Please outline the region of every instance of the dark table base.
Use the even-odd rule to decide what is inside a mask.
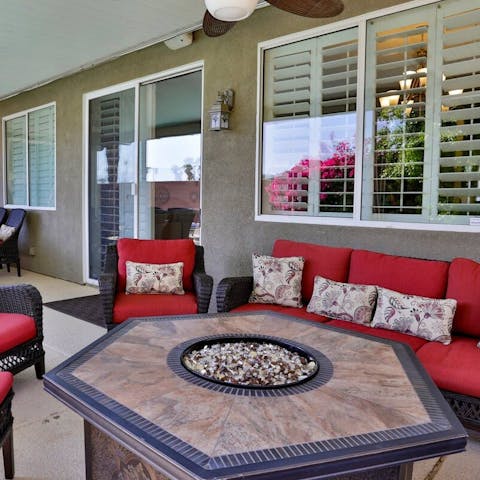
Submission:
[[[156,471],[146,462],[89,423],[84,421],[85,433],[86,475],[86,480],[173,480]],[[412,464],[403,465],[336,477],[329,477],[329,480],[412,480]]]

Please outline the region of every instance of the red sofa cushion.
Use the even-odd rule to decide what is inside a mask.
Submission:
[[[443,345],[437,342],[428,342],[416,352],[417,356],[420,360],[438,387],[445,390],[453,392],[476,397],[480,397],[480,350],[477,346],[478,339],[459,336],[454,336],[451,345]]]
[[[426,260],[390,255],[363,250],[354,250],[351,255],[348,283],[377,285],[406,294],[436,298],[444,298],[447,282],[449,263],[444,261]]]
[[[457,308],[454,319],[452,331],[469,335],[480,337],[480,264],[472,260],[463,258],[457,258],[452,261],[449,270],[446,297],[456,299],[457,301]]]
[[[0,313],[0,352],[8,351],[14,347],[33,339],[36,335],[36,327],[34,319],[31,317],[26,315],[14,313]]]
[[[330,320],[328,325],[358,332],[373,336],[396,341],[409,345],[415,352],[429,341],[418,337],[405,334],[400,332],[378,328],[376,328],[341,320]]]
[[[343,282],[347,281],[350,259],[350,255],[353,249],[326,246],[280,239],[274,243],[272,254],[275,257],[281,257],[300,256],[304,257],[305,261],[302,280],[302,296],[307,302],[311,297],[313,292],[314,278],[317,275],[336,281]]]
[[[126,267],[125,263],[127,260],[141,263],[162,264],[180,262],[184,262],[183,273],[183,285],[185,290],[193,290],[192,278],[195,262],[195,246],[193,240],[189,239],[167,240],[143,240],[126,238],[122,238],[117,241],[118,263],[117,292],[124,292],[126,287]]]
[[[252,304],[248,303],[236,308],[231,310],[231,312],[245,312],[266,311],[270,311],[280,313],[307,320],[319,322],[325,322],[329,320],[327,317],[322,316],[312,313],[306,312],[306,307],[300,308],[287,307],[273,304],[264,304],[254,303]]]
[[[196,298],[193,293],[185,293],[185,295],[153,294],[133,294],[118,293],[115,298],[113,313],[113,323],[120,323],[131,317],[156,316],[194,314],[198,313]]]
[[[12,387],[13,385],[13,377],[12,373],[8,372],[0,372],[0,402],[2,402],[5,398]]]

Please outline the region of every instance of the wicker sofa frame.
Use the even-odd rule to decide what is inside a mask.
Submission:
[[[43,311],[42,298],[39,292],[34,286],[25,284],[0,286],[0,312],[5,313],[15,313],[27,315],[34,319],[36,327],[36,336],[32,339],[0,354],[0,369],[15,374],[33,365],[38,379],[42,379],[45,369],[45,352],[43,348]]]
[[[11,410],[12,400],[14,394],[11,388],[4,400],[0,403],[0,444],[2,448],[5,476],[6,479],[14,479],[14,460],[13,437],[13,418]]]
[[[107,245],[104,272],[99,277],[99,289],[102,301],[106,330],[112,330],[117,324],[113,322],[113,309],[117,286],[117,273],[118,257],[116,245]],[[202,246],[195,245],[195,262],[193,274],[193,286],[197,301],[198,313],[207,313],[209,308],[210,301],[213,288],[213,278],[205,272],[204,259],[204,250]]]
[[[243,277],[231,277],[222,279],[219,283],[216,292],[217,312],[228,312],[233,309],[247,303],[253,288],[253,276],[245,276]],[[460,394],[448,391],[441,390],[444,397],[450,406],[464,426],[480,433],[480,399],[475,397]]]

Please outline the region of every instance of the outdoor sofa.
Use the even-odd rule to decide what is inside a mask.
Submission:
[[[467,426],[480,431],[480,263],[464,258],[456,258],[450,262],[403,257],[364,250],[326,246],[279,239],[274,244],[271,257],[303,257],[304,263],[301,285],[301,308],[269,303],[259,303],[255,300],[265,301],[257,296],[250,298],[254,285],[253,276],[223,278],[220,282],[216,292],[218,312],[270,310],[348,330],[405,343],[412,348],[459,418]],[[371,323],[359,323],[338,315],[333,318],[306,310],[314,291],[314,280],[317,275],[331,281],[347,284],[343,288],[372,285],[411,296],[427,297],[431,299],[453,299],[457,301],[451,334],[451,343],[447,344],[394,330],[372,327]],[[374,306],[372,316],[379,307],[379,296]]]

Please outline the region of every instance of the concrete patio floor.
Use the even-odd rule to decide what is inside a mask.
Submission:
[[[15,396],[13,401],[16,480],[84,480],[83,422],[80,417],[48,394],[44,392],[42,382],[36,379],[34,369],[30,368],[16,375],[14,384]],[[44,306],[44,328],[47,371],[105,333],[106,330],[48,308]],[[413,480],[480,480],[480,434],[471,434],[466,452],[449,456],[441,460],[433,459],[415,463]],[[97,288],[79,285],[30,272],[24,270],[20,278],[13,273],[7,273],[4,268],[0,273],[0,284],[31,283],[39,289],[45,302],[77,297],[97,293]],[[3,475],[3,463],[0,462],[0,479]]]

